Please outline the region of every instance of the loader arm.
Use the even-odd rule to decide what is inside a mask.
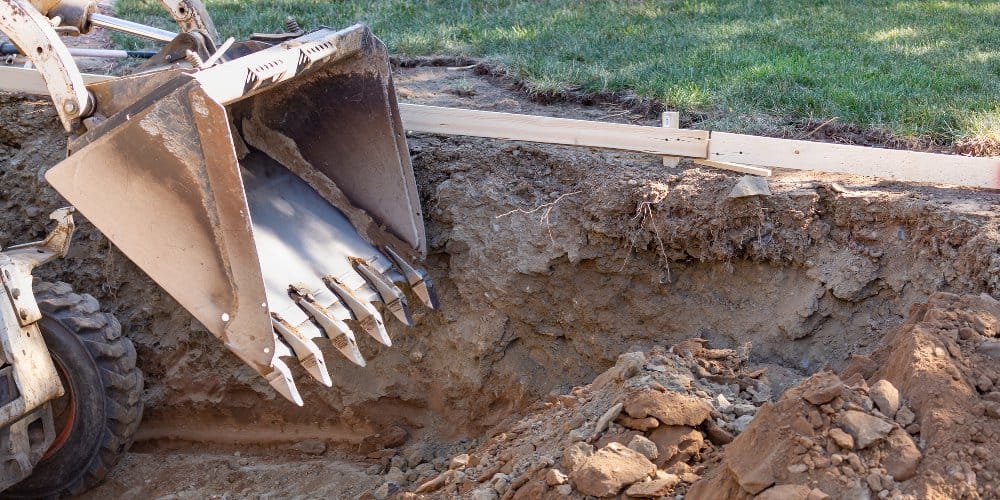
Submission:
[[[81,118],[90,114],[93,109],[93,99],[87,90],[77,65],[54,29],[48,18],[44,16],[27,0],[0,0],[0,30],[8,36],[26,55],[40,73],[45,82],[64,128],[68,132],[79,129]]]

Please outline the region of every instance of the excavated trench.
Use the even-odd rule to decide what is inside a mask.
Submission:
[[[186,443],[218,443],[228,447],[273,447],[316,439],[334,444],[350,462],[394,441],[444,450],[483,434],[551,393],[565,393],[610,367],[621,353],[663,348],[693,337],[707,339],[714,347],[731,348],[752,366],[765,366],[778,389],[824,368],[843,369],[854,354],[869,354],[892,328],[902,323],[910,307],[939,291],[1000,295],[1000,247],[996,211],[1000,197],[993,193],[877,181],[873,179],[780,171],[770,181],[771,196],[729,197],[738,175],[706,169],[664,168],[658,158],[644,155],[475,139],[411,136],[410,148],[427,220],[430,254],[428,266],[441,294],[442,311],[418,310],[415,329],[388,321],[393,348],[361,342],[369,366],[359,369],[330,349],[326,350],[335,387],[323,388],[299,372],[305,407],[293,407],[275,394],[88,224],[82,223],[69,258],[40,269],[41,278],[63,280],[96,297],[120,319],[137,348],[146,380],[146,414],[135,448],[144,454]],[[47,213],[62,203],[41,175],[62,157],[65,142],[48,102],[0,96],[0,247],[42,236]],[[608,108],[534,105],[496,81],[438,68],[415,68],[398,74],[401,98],[414,102],[605,119]]]

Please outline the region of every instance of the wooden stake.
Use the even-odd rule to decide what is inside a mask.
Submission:
[[[661,116],[661,123],[664,128],[679,128],[680,124],[679,116],[679,112],[671,111],[664,111]],[[681,157],[673,156],[664,156],[662,160],[663,166],[671,168],[677,167]]]

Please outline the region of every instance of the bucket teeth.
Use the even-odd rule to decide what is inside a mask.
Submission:
[[[299,406],[303,406],[303,400],[296,386],[290,370],[287,364],[279,358],[286,357],[293,357],[293,352],[285,342],[276,334],[274,334],[275,353],[271,362],[272,372],[266,376],[269,383],[277,392],[290,401]]]
[[[324,357],[319,347],[312,339],[321,336],[318,331],[312,336],[304,335],[299,328],[293,327],[283,320],[276,313],[272,313],[272,324],[274,329],[279,335],[291,347],[303,368],[314,378],[326,386],[331,388],[332,384],[326,365]],[[316,329],[313,325],[306,323],[302,326],[307,329]]]
[[[345,286],[335,278],[331,277],[327,277],[323,279],[327,285],[339,298],[351,312],[362,328],[371,336],[376,340],[386,346],[391,346],[392,344],[385,327],[381,315],[370,303],[360,300]]]
[[[439,301],[432,281],[425,270],[413,267],[401,256],[390,247],[384,247],[385,252],[394,262],[400,270],[415,293],[425,305],[434,310],[439,309]]]
[[[347,324],[333,316],[318,304],[310,294],[299,291],[293,291],[292,296],[301,309],[319,324],[335,348],[351,361],[359,366],[364,367],[366,363],[359,349],[354,335]]]
[[[413,322],[405,295],[390,279],[378,272],[365,262],[358,260],[354,260],[354,266],[358,273],[376,290],[386,307],[403,323],[408,326],[413,326]]]

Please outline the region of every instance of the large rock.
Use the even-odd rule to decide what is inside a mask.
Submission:
[[[664,425],[673,426],[698,426],[709,417],[713,407],[705,401],[688,395],[671,392],[661,392],[652,389],[648,389],[629,398],[624,407],[625,412],[632,418],[641,419],[652,415]]]
[[[839,377],[831,372],[822,372],[815,375],[802,384],[803,398],[810,403],[816,405],[821,405],[831,401],[841,394],[843,388],[843,384]]]
[[[896,387],[888,381],[883,379],[878,381],[870,387],[869,396],[881,412],[889,418],[893,418],[900,407],[900,394]]]
[[[641,454],[618,443],[611,443],[584,460],[578,469],[570,474],[570,479],[575,489],[581,493],[598,497],[608,497],[616,495],[624,488],[632,484],[652,476],[656,471],[656,466]]]
[[[897,427],[888,436],[890,451],[881,464],[897,483],[907,480],[915,476],[922,457],[921,453],[907,432]]]
[[[686,461],[699,453],[704,443],[704,439],[701,433],[695,429],[684,426],[660,426],[651,433],[648,439],[656,445],[658,457],[654,460],[658,466],[662,467],[669,463],[674,463],[680,461]]]
[[[853,436],[856,449],[865,449],[873,443],[885,437],[893,428],[892,424],[885,420],[872,416],[860,411],[852,410],[848,410],[839,417],[838,422],[847,432]]]

